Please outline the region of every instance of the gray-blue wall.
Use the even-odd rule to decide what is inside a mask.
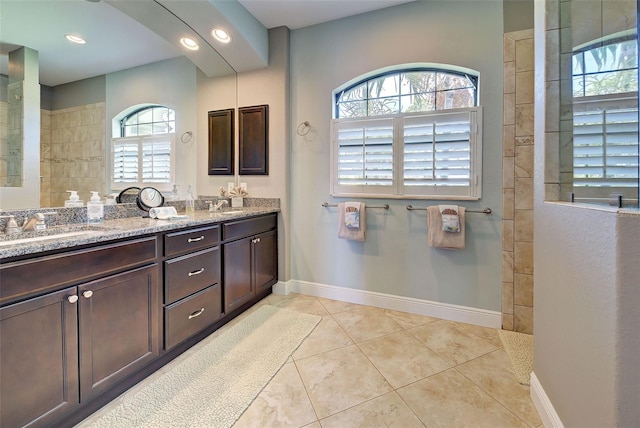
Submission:
[[[465,306],[500,312],[501,298],[501,235],[503,44],[503,2],[487,1],[420,1],[293,31],[291,37],[291,119],[293,130],[300,122],[309,121],[312,130],[305,138],[292,133],[291,190],[291,277],[298,281]],[[467,248],[460,251],[433,249],[427,245],[427,228],[425,211],[409,212],[404,208],[407,203],[422,207],[440,202],[436,200],[366,200],[370,204],[390,203],[391,210],[367,210],[368,234],[365,244],[337,239],[337,210],[320,207],[323,201],[338,202],[330,197],[330,122],[332,111],[332,90],[358,76],[382,67],[415,62],[452,64],[480,71],[480,102],[484,109],[483,142],[483,199],[478,202],[460,202],[465,206],[476,209],[488,206],[494,210],[494,215],[469,214],[467,218]]]

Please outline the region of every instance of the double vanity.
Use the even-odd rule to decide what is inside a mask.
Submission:
[[[269,294],[277,279],[277,208],[250,207],[232,213],[197,211],[186,220],[160,220],[137,217],[108,220],[99,225],[67,227],[61,233],[0,243],[0,427],[72,425],[92,413]]]

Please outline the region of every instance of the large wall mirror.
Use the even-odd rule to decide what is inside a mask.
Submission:
[[[112,179],[114,158],[111,141],[116,137],[114,119],[125,118],[138,124],[136,136],[154,135],[161,124],[169,123],[173,132],[173,175],[160,185],[169,190],[176,184],[183,190],[196,183],[197,150],[200,143],[206,145],[207,135],[198,135],[199,116],[222,106],[232,108],[236,106],[236,72],[197,32],[193,38],[201,45],[198,51],[187,52],[158,30],[177,25],[168,34],[178,34],[187,23],[164,5],[152,14],[138,8],[144,3],[158,8],[159,2],[128,1],[136,10],[126,10],[124,1],[91,0],[45,1],[3,1],[0,21],[0,182],[0,210],[45,207],[61,207],[68,196],[67,190],[78,190],[84,202],[92,189],[103,195],[119,191],[118,185],[125,186],[126,179],[114,184]],[[135,111],[161,111],[148,106],[162,106],[175,113],[171,121],[147,119]],[[208,93],[206,102],[198,101],[199,85],[215,86],[225,84],[228,90],[218,91],[223,101]],[[64,38],[65,34],[86,36],[86,44],[74,45]],[[35,83],[37,95],[28,93]],[[128,132],[131,127],[129,122],[121,127]]]
[[[561,25],[560,38],[560,183],[561,197],[578,202],[597,203],[637,207],[640,183],[639,165],[638,66],[638,0],[569,0],[560,2]]]

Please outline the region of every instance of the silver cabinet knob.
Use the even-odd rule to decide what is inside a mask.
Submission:
[[[88,298],[92,297],[93,293],[93,291],[89,290],[87,290],[82,293],[84,297],[88,299]]]
[[[73,303],[72,304],[77,302],[79,298],[77,295],[70,295],[72,296],[68,296],[67,299],[69,303]]]

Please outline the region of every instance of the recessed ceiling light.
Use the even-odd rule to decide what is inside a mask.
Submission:
[[[190,38],[186,37],[180,39],[180,43],[186,48],[190,50],[194,50],[194,51],[199,49],[197,42]]]
[[[221,29],[213,29],[211,32],[212,36],[217,40],[223,43],[228,43],[231,41],[231,37],[229,35],[225,30]]]
[[[86,42],[81,36],[70,34],[66,34],[65,37],[68,41],[78,44],[85,44]]]

